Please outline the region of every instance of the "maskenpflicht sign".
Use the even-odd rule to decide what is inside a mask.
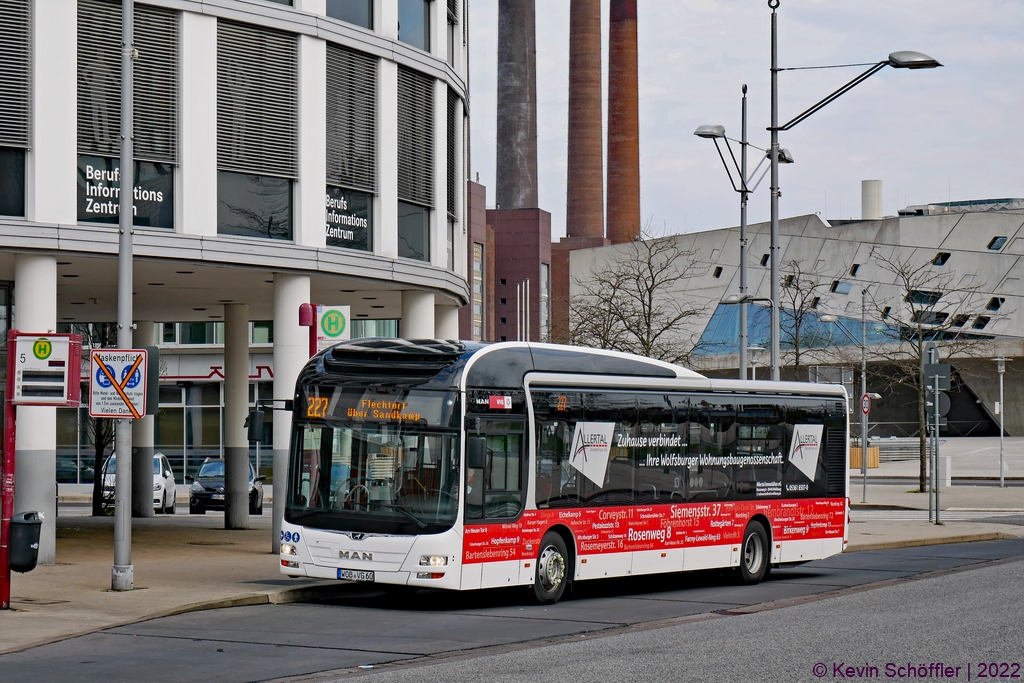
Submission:
[[[105,349],[92,351],[90,366],[90,415],[94,417],[117,418],[140,418],[146,416],[147,354],[146,349]]]

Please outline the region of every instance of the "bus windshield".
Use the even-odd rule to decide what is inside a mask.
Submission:
[[[400,534],[438,533],[452,527],[457,515],[459,471],[459,431],[415,425],[378,423],[355,423],[330,425],[307,423],[297,425],[295,447],[290,470],[292,480],[285,516],[289,522],[320,528],[361,532]]]

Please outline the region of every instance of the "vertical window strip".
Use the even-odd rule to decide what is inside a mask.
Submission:
[[[376,154],[377,122],[377,82],[378,60],[372,56],[329,43],[327,49],[327,130],[326,134],[327,178],[330,184],[372,193],[377,191]]]
[[[179,12],[137,3],[135,9],[135,46],[140,52],[134,66],[134,150],[136,159],[169,162],[177,162],[178,45]],[[78,0],[78,153],[114,156],[120,154],[121,4],[112,0]]]
[[[447,210],[449,218],[454,221],[458,221],[457,208],[458,173],[457,164],[457,137],[456,130],[458,97],[449,87],[447,101]]]
[[[398,196],[400,200],[432,208],[435,202],[434,183],[435,154],[434,149],[434,82],[432,78],[399,65],[398,77]]]
[[[0,63],[0,145],[27,148],[31,145],[31,22],[31,0],[4,0],[0,5],[0,53],[4,56]]]
[[[273,29],[219,19],[218,23],[217,78],[218,169],[226,171],[291,178],[297,178],[298,97],[297,86],[297,39],[295,35]]]

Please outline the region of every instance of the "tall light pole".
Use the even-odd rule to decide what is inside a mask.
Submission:
[[[999,484],[1000,488],[1005,488],[1004,473],[1004,415],[1005,411],[1004,394],[1004,383],[1005,363],[1013,359],[1005,357],[1000,357],[992,359],[997,364],[997,371],[999,379],[999,408],[998,412],[999,416],[1000,436],[999,465]]]
[[[764,156],[752,172],[748,175],[748,147],[750,146],[747,135],[747,84],[742,87],[741,125],[740,160],[738,164],[724,129],[722,125],[703,125],[697,128],[694,133],[697,137],[713,140],[734,190],[740,194],[740,247],[739,254],[740,270],[739,379],[747,379],[747,359],[745,351],[748,345],[747,302],[747,259],[746,255],[747,241],[747,209],[748,197],[757,187],[767,172],[767,168],[756,181],[750,184],[768,157]],[[719,145],[719,139],[724,141],[734,167],[738,174],[739,183],[733,180],[732,171]],[[784,148],[780,153],[780,163],[793,163],[792,155]]]
[[[122,12],[121,151],[119,169],[120,188],[119,195],[118,290],[117,315],[117,348],[132,349],[133,293],[133,242],[132,238],[134,185],[133,120],[133,61],[136,55],[134,44],[133,0],[122,0]],[[131,591],[134,585],[134,571],[131,554],[132,421],[126,418],[118,418],[115,425],[115,451],[117,455],[115,469],[114,563],[112,567],[112,591]],[[98,468],[95,476],[101,476]]]
[[[802,112],[781,127],[778,122],[778,90],[777,77],[779,72],[788,69],[780,69],[777,64],[777,11],[781,0],[768,0],[768,5],[771,10],[771,125],[769,129],[771,136],[769,155],[771,163],[771,240],[770,257],[772,313],[771,320],[771,357],[772,379],[777,381],[779,377],[780,348],[779,343],[780,330],[778,253],[779,213],[778,201],[780,194],[778,174],[779,154],[778,132],[791,128],[885,67],[916,69],[936,68],[942,65],[931,57],[918,52],[904,51],[891,53],[887,59],[871,65],[867,70]],[[834,68],[830,67],[810,67],[815,68]]]

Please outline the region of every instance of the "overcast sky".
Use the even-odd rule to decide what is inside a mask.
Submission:
[[[828,218],[860,217],[860,180],[883,180],[883,212],[889,215],[909,204],[983,198],[1024,197],[1021,123],[1024,119],[1024,3],[1020,0],[782,0],[779,12],[779,63],[781,67],[876,62],[896,50],[917,50],[937,58],[945,68],[920,71],[885,69],[779,138],[797,162],[781,169],[781,216],[818,212]],[[737,225],[739,204],[711,142],[691,135],[700,123],[720,123],[737,139],[740,132],[740,84],[748,83],[749,142],[767,148],[769,116],[770,11],[765,0],[639,0],[639,50],[642,216],[659,233],[676,233]],[[540,204],[552,214],[552,239],[564,236],[568,65],[568,0],[537,0],[537,23]],[[488,207],[493,205],[495,169],[495,104],[497,0],[470,0],[472,167],[488,190]],[[786,121],[858,73],[857,68],[785,72],[780,74],[780,122]],[[750,200],[750,222],[768,220],[769,202],[767,179]],[[604,1],[603,19],[607,27],[608,2]]]

